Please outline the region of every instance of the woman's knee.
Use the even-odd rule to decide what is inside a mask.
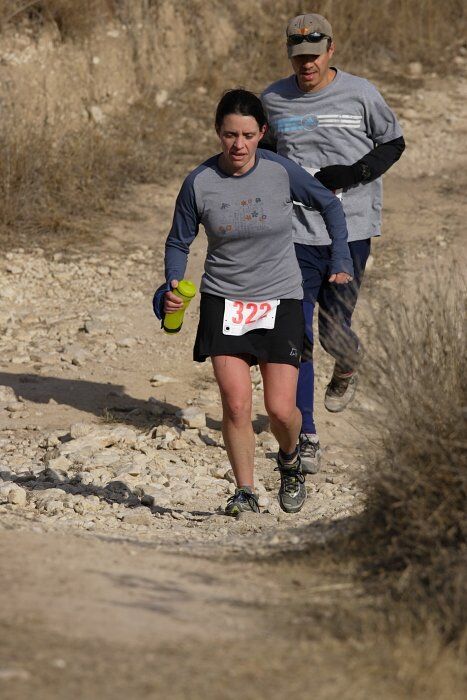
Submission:
[[[240,396],[232,396],[230,397],[223,395],[223,409],[224,417],[226,417],[233,422],[237,424],[245,423],[251,420],[251,411],[252,407],[251,402],[251,397],[247,396],[244,397]]]
[[[275,402],[272,404],[266,405],[266,410],[270,419],[277,425],[277,424],[288,427],[292,421],[297,410],[295,401],[286,402]]]

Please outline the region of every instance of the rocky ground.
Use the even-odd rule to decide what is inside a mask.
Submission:
[[[178,338],[165,338],[150,314],[149,293],[161,255],[142,245],[129,256],[106,255],[104,261],[96,255],[65,256],[57,253],[50,261],[42,250],[8,252],[3,267],[5,278],[1,295],[10,302],[3,319],[6,329],[1,345],[4,370],[0,375],[3,450],[1,495],[4,515],[24,508],[24,516],[46,527],[131,530],[155,535],[155,529],[173,533],[173,520],[186,524],[200,522],[188,539],[221,538],[227,534],[226,528],[207,523],[233,490],[233,475],[226,458],[219,426],[218,394],[208,366],[197,369],[190,362],[191,328]],[[319,505],[334,499],[334,512],[347,512],[358,493],[345,474],[349,464],[334,458],[332,475],[323,473],[309,479],[317,517],[322,515]],[[277,446],[262,415],[256,421],[258,453],[258,485],[262,505],[273,516],[269,523],[284,521],[274,499],[277,479],[271,470]],[[115,384],[113,367],[136,367],[146,395],[132,398],[122,384]],[[252,370],[252,383],[259,406],[262,389],[260,373]],[[310,512],[295,519],[301,524],[309,521]],[[170,401],[182,394],[181,407]],[[66,422],[62,416],[62,406],[71,418]],[[139,315],[146,316],[139,328]],[[165,373],[155,371],[162,365]]]
[[[151,292],[161,282],[163,244],[180,178],[164,186],[146,185],[133,189],[122,206],[122,216],[107,222],[108,236],[100,245],[7,250],[0,263],[3,337],[0,341],[0,592],[1,600],[0,682],[7,698],[101,698],[166,697],[169,688],[173,697],[234,697],[241,685],[245,698],[257,698],[262,681],[273,699],[291,687],[265,667],[280,669],[281,658],[292,637],[306,655],[327,652],[313,676],[317,698],[334,698],[337,687],[343,698],[371,697],[351,690],[352,673],[345,650],[327,641],[319,646],[312,630],[354,584],[345,575],[328,581],[306,560],[276,558],[306,549],[310,543],[329,542],[364,508],[361,482],[374,448],[374,438],[364,395],[343,416],[326,415],[321,400],[332,367],[328,357],[316,350],[318,419],[324,451],[322,471],[307,478],[308,500],[300,515],[282,514],[276,500],[278,480],[273,457],[277,447],[264,414],[260,373],[252,369],[257,483],[263,514],[237,520],[224,517],[222,509],[234,486],[220,431],[220,404],[210,364],[195,365],[190,358],[196,323],[196,304],[190,308],[182,333],[175,337],[163,335],[151,311]],[[464,235],[465,205],[461,203],[461,145],[466,125],[460,114],[466,83],[452,77],[441,102],[436,84],[416,79],[406,88],[387,87],[388,100],[399,108],[409,147],[404,159],[386,178],[385,236],[375,244],[355,324],[364,339],[370,335],[378,309],[397,288],[407,295],[424,287],[427,269],[447,267],[460,256]],[[189,275],[199,281],[204,247],[201,234],[192,249]],[[369,675],[366,691],[393,687],[383,673],[376,681]],[[295,697],[308,697],[310,676],[302,670]],[[307,603],[307,612],[296,607],[295,589]],[[309,636],[301,641],[303,614]],[[178,678],[180,657],[188,660]],[[213,663],[223,671],[213,678]]]
[[[258,369],[251,370],[255,400],[257,448],[257,486],[265,517],[240,526],[223,516],[222,508],[235,486],[222,442],[218,393],[209,364],[197,367],[190,359],[196,313],[190,309],[190,319],[179,337],[165,337],[151,313],[150,294],[160,270],[162,237],[154,246],[132,245],[132,254],[53,254],[50,259],[45,250],[7,252],[3,265],[4,280],[1,294],[8,303],[3,318],[6,331],[1,342],[3,370],[0,374],[0,399],[3,454],[0,491],[4,521],[17,515],[44,528],[90,530],[97,532],[135,533],[172,544],[232,540],[239,533],[264,531],[276,543],[279,531],[290,532],[291,519],[280,511],[276,499],[278,477],[274,470],[277,447],[262,407],[262,382]],[[327,446],[325,470],[307,480],[311,497],[305,510],[293,519],[294,529],[324,516],[344,517],[358,510],[362,498],[354,478],[365,465],[342,458],[343,446]],[[194,255],[193,275],[199,279],[201,255]]]

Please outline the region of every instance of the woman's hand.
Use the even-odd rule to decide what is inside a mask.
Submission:
[[[352,281],[353,277],[347,273],[345,272],[338,272],[340,273],[336,273],[332,274],[329,278],[329,282],[339,284],[347,284]]]
[[[183,300],[172,292],[169,291],[164,294],[164,313],[167,314],[173,313],[179,310],[183,305]],[[171,286],[174,290],[178,285],[178,280],[171,280]]]

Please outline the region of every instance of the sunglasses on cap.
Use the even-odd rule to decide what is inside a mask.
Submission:
[[[305,35],[299,35],[295,34],[287,36],[287,45],[290,46],[298,45],[304,42],[315,43],[321,42],[324,39],[331,39],[331,37],[321,33],[316,32]]]

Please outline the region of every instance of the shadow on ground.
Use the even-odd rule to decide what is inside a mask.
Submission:
[[[71,494],[85,497],[96,496],[101,500],[110,504],[115,503],[123,505],[131,510],[145,506],[154,514],[164,515],[189,514],[193,520],[200,520],[220,514],[216,512],[195,510],[190,511],[185,508],[176,508],[160,506],[151,496],[145,504],[141,502],[140,493],[133,491],[122,481],[116,479],[103,486],[83,483],[79,475],[69,478],[63,478],[48,467],[37,477],[29,474],[18,476],[5,470],[1,472],[3,479],[7,481],[12,480],[26,490],[37,492],[56,488]]]
[[[67,405],[79,410],[112,420],[113,419],[140,427],[146,427],[157,424],[159,418],[163,415],[173,415],[179,410],[178,406],[166,402],[153,400],[148,401],[132,397],[125,393],[124,386],[110,383],[101,383],[78,379],[67,379],[56,377],[50,377],[33,374],[13,374],[2,372],[0,376],[0,385],[12,387],[17,396],[25,400],[39,404],[48,404],[51,400],[61,405]]]

